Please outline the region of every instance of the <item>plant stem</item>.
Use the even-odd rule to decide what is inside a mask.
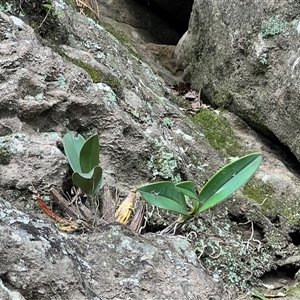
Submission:
[[[52,9],[48,9],[47,13],[45,17],[39,26],[38,29],[41,27],[47,18],[51,10]]]

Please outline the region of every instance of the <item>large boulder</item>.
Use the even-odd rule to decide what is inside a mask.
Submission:
[[[70,36],[66,44],[61,44],[54,50],[41,44],[32,29],[19,19],[1,13],[2,30],[3,35],[9,30],[16,32],[16,36],[10,36],[2,42],[1,96],[0,100],[1,116],[1,151],[8,158],[1,166],[1,172],[8,174],[3,183],[3,187],[19,186],[18,182],[24,177],[21,172],[9,172],[11,165],[23,157],[25,171],[31,173],[30,157],[40,154],[40,158],[47,158],[52,166],[58,163],[61,170],[59,174],[44,165],[43,176],[34,178],[33,182],[41,186],[62,185],[61,176],[66,176],[66,162],[50,147],[57,144],[57,134],[50,134],[55,131],[60,137],[69,130],[75,130],[87,135],[95,127],[99,132],[101,147],[101,165],[120,180],[120,174],[131,185],[136,185],[153,177],[154,168],[164,179],[176,177],[187,178],[194,176],[203,183],[221,162],[218,155],[191,122],[184,118],[182,112],[164,96],[171,93],[153,72],[149,66],[130,54],[128,50],[102,27],[91,20],[66,8],[64,12],[69,21],[68,28],[71,32],[73,23],[81,32],[82,40]],[[155,166],[157,159],[164,153],[172,154],[169,158],[170,168]],[[193,163],[187,154],[191,151],[197,152],[198,159]],[[197,168],[203,164],[208,172],[197,172]],[[50,141],[43,144],[38,140],[42,137]],[[27,138],[25,134],[32,134],[32,139]],[[49,177],[49,171],[53,176],[53,181]],[[34,144],[37,148],[29,151]]]
[[[298,51],[300,44],[299,36],[300,32],[300,24],[297,18],[300,12],[299,3],[291,1],[230,1],[226,2],[219,0],[195,0],[188,31],[179,43],[176,50],[177,61],[185,73],[185,79],[191,82],[193,87],[201,91],[203,98],[218,107],[223,107],[232,111],[265,134],[272,138],[277,139],[283,144],[287,145],[295,156],[300,160],[300,141],[299,128],[300,124],[299,111],[300,105],[299,98],[300,94],[299,83],[300,72]]]
[[[261,143],[245,123],[231,115],[202,107],[200,113],[189,119],[171,100],[182,103],[182,99],[173,95],[171,91],[153,71],[154,64],[148,65],[129,46],[125,46],[101,25],[72,9],[61,1],[57,3],[51,15],[39,1],[34,8],[24,0],[22,9],[30,26],[17,17],[0,13],[1,60],[0,81],[0,196],[11,204],[1,200],[0,207],[1,253],[0,292],[1,298],[51,299],[55,293],[58,299],[110,298],[171,299],[236,299],[239,292],[246,291],[264,275],[276,269],[278,257],[285,257],[279,263],[282,270],[295,269],[298,261],[285,258],[296,253],[297,244],[299,181],[267,146]],[[199,189],[214,172],[235,156],[257,151],[263,154],[264,162],[255,179],[240,194],[182,227],[180,233],[190,240],[191,244],[179,237],[166,237],[152,233],[164,228],[179,216],[149,207],[145,211],[144,235],[135,234],[118,225],[102,226],[93,232],[67,236],[54,227],[32,198],[32,190],[36,188],[46,202],[50,202],[49,189],[55,187],[66,194],[71,184],[70,171],[61,142],[62,136],[71,129],[89,137],[93,128],[99,132],[101,146],[100,162],[105,172],[105,184],[115,201],[122,201],[131,189],[147,182],[163,179],[193,179]],[[226,117],[238,130],[235,135],[228,127]],[[212,146],[221,134],[217,152]],[[65,210],[58,210],[54,204],[54,208],[61,217],[66,215]],[[210,278],[201,270],[201,265],[209,270]],[[224,288],[218,289],[221,283],[226,283],[227,296]],[[226,147],[231,146],[230,155]],[[236,141],[244,141],[242,146]]]
[[[7,202],[0,198],[0,214],[1,218],[0,227],[0,293],[1,299],[15,300],[46,299],[82,300],[97,299],[211,299],[221,300],[230,298],[223,295],[225,291],[209,277],[201,267],[190,244],[186,239],[163,236],[154,239],[150,233],[148,237],[142,237],[119,225],[107,226],[100,231],[88,235],[70,236],[60,233],[52,224],[46,223],[30,215],[17,210]]]

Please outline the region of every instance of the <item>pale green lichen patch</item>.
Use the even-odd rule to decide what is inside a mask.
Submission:
[[[64,90],[66,89],[66,79],[61,73],[56,80],[55,83],[56,86]]]
[[[104,83],[98,83],[94,85],[94,88],[97,90],[106,92],[104,93],[106,94],[102,97],[102,101],[107,105],[117,105],[117,99],[115,94],[111,87]]]
[[[227,157],[234,157],[243,155],[242,145],[237,137],[226,120],[224,116],[222,116],[222,112],[217,112],[209,110],[203,109],[199,113],[192,117],[192,121],[197,125],[198,123],[201,127],[201,130],[213,148],[215,148],[222,156]]]
[[[286,33],[289,29],[292,26],[296,25],[298,23],[297,19],[290,22],[286,21],[282,16],[278,15],[276,15],[262,22],[261,27],[261,37],[266,38],[281,34],[282,33]]]
[[[154,177],[159,176],[164,179],[170,179],[175,182],[177,183],[181,181],[181,179],[180,175],[177,171],[177,166],[178,168],[177,161],[182,159],[172,152],[168,152],[162,144],[161,142],[156,139],[155,143],[158,148],[158,150],[156,154],[152,155],[147,164],[148,169],[151,171]]]
[[[28,101],[36,100],[40,101],[44,99],[44,94],[42,93],[38,93],[38,94],[34,96],[30,95],[25,95],[24,100],[30,100]]]
[[[251,241],[244,237],[237,226],[227,223],[221,218],[218,220],[212,218],[208,221],[204,219],[198,221],[193,231],[199,238],[196,247],[196,253],[204,266],[212,275],[215,280],[235,285],[240,290],[247,290],[250,284],[257,284],[257,279],[264,274],[266,270],[271,270],[272,256],[263,248],[259,250],[259,244]],[[237,234],[233,236],[231,231],[235,231]]]
[[[8,135],[1,137],[0,138],[0,164],[5,165],[9,164],[11,160],[16,153],[21,153],[24,151],[24,147],[22,145],[21,141],[23,141],[28,142],[27,138],[24,134],[20,134],[16,133],[14,134]]]
[[[285,238],[283,238],[283,234],[275,228],[271,228],[265,232],[264,237],[265,242],[267,243],[269,247],[275,251],[275,252],[280,254],[281,250],[287,247],[287,242]]]

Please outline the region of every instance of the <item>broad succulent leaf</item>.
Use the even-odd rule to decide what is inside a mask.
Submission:
[[[200,192],[198,197],[201,204],[199,208],[197,213],[202,212],[220,203],[229,197],[233,193],[249,180],[256,171],[260,165],[262,160],[262,156],[258,153],[254,153],[243,157],[227,165],[216,173],[205,185]]]
[[[100,149],[99,144],[99,139],[98,134],[95,134],[88,139],[87,139],[81,149],[79,157],[80,163],[80,165],[82,173],[88,173],[95,167],[99,165],[99,153]]]
[[[181,182],[175,185],[175,187],[185,195],[193,199],[199,200],[196,192],[196,188],[194,182],[190,181],[183,181],[185,182]]]
[[[66,133],[63,138],[63,142],[64,150],[68,160],[71,167],[74,172],[82,172],[81,168],[79,156],[80,156],[80,152],[85,142],[85,140],[81,135],[74,131],[69,131],[71,132]]]
[[[161,181],[163,182],[158,182],[140,187],[138,189],[143,198],[149,203],[160,208],[176,212],[185,215],[189,214],[187,210],[185,198],[183,193],[176,189],[174,183],[169,181]]]
[[[74,172],[72,176],[73,183],[84,191],[91,196],[93,196],[98,193],[103,183],[103,174],[102,169],[100,166],[96,166],[88,173],[84,173]]]

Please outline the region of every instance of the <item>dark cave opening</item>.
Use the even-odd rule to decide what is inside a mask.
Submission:
[[[297,231],[291,232],[289,233],[290,239],[291,237],[292,242],[295,246],[299,246],[300,244],[300,232],[298,229]]]
[[[274,269],[270,271],[265,273],[260,279],[261,279],[263,283],[269,283],[269,282],[273,284],[277,282],[283,281],[289,283],[293,282],[296,274],[299,270],[299,267],[295,264],[287,264],[289,265],[281,266],[277,266],[276,270],[274,270]]]
[[[187,31],[189,23],[190,15],[192,11],[192,8],[194,0],[187,0],[183,1],[181,0],[173,1],[168,0],[164,1],[156,0],[137,0],[139,3],[160,17],[164,20],[177,32],[180,37]]]

